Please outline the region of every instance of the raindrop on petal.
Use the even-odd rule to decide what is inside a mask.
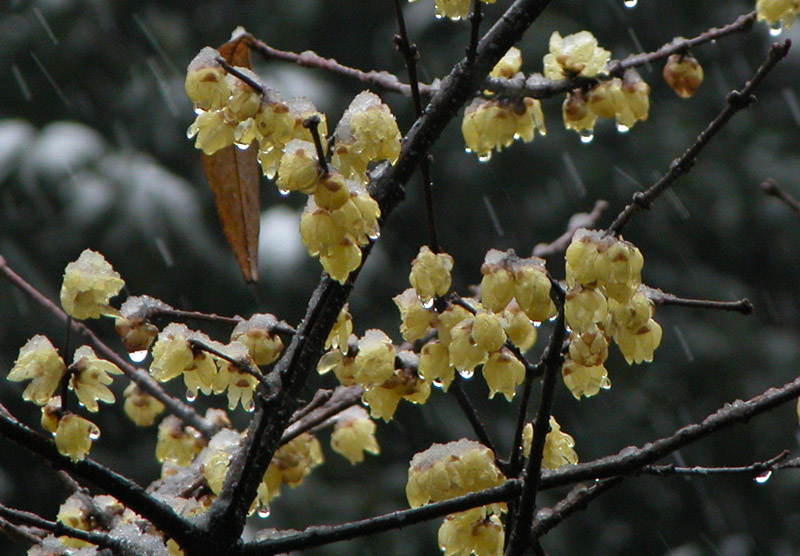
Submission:
[[[585,144],[591,143],[594,137],[594,131],[589,129],[584,129],[579,132],[580,141]]]
[[[197,397],[197,391],[187,390],[185,396],[186,400],[191,403],[195,401]]]
[[[782,23],[779,21],[769,26],[769,34],[774,37],[780,35],[783,31],[783,27]]]
[[[269,505],[259,504],[257,509],[257,513],[258,517],[263,519],[269,517],[271,511]]]
[[[282,196],[286,196],[289,195],[290,191],[291,190],[280,188],[278,190],[280,195]]]
[[[492,154],[490,151],[488,152],[482,153],[478,155],[478,158],[479,162],[483,162],[484,163],[490,161]]]
[[[616,128],[619,133],[627,133],[630,129],[630,127],[620,123],[616,123]]]
[[[99,429],[92,429],[89,434],[89,438],[92,440],[96,440],[100,437],[100,433]]]
[[[253,400],[252,399],[247,402],[247,403],[244,408],[246,412],[253,412],[255,408],[255,404]]]
[[[623,3],[626,8],[634,8],[638,4],[638,0],[624,0]]]
[[[438,388],[442,388],[443,386],[442,380],[436,379],[432,381],[433,386]]]
[[[459,373],[463,379],[467,380],[471,378],[474,374],[474,370],[472,369],[464,369],[462,370],[458,370]]]

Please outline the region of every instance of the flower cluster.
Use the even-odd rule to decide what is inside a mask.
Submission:
[[[462,439],[446,444],[434,444],[428,449],[415,455],[411,460],[406,491],[410,507],[415,508],[433,502],[437,502],[500,485],[505,481],[505,477],[494,463],[494,453],[486,447],[474,441]],[[504,504],[498,503],[450,515],[445,520],[439,530],[439,545],[446,554],[469,556],[473,551],[480,556],[492,556],[502,554],[504,531],[499,516],[506,509]]]
[[[104,314],[115,315],[118,311],[109,305],[110,298],[116,296],[125,284],[118,273],[111,266],[100,253],[87,249],[81,253],[77,260],[68,264],[65,270],[60,295],[61,304],[65,311],[75,319],[82,320],[89,318],[98,318]]]
[[[606,65],[610,58],[610,52],[600,47],[595,37],[588,31],[583,31],[564,37],[557,31],[552,33],[549,42],[549,53],[544,56],[544,74],[548,79],[555,80],[578,76],[593,77],[606,71]]]
[[[609,337],[614,339],[628,364],[652,361],[654,351],[661,342],[662,328],[653,320],[654,304],[640,291],[643,257],[636,247],[620,238],[605,235],[599,231],[580,229],[575,234],[566,254],[566,279],[568,287],[564,309],[567,323],[572,331],[569,353],[562,368],[564,382],[576,398],[595,395],[602,389],[611,387],[604,364],[608,354]]]
[[[303,433],[280,447],[275,453],[273,458],[268,467],[258,488],[255,504],[262,514],[268,510],[270,501],[280,495],[282,484],[294,487],[302,483],[312,470],[324,462],[321,445],[318,439],[310,433]]]
[[[758,20],[763,20],[777,29],[781,27],[788,29],[791,27],[797,14],[800,13],[800,0],[757,0],[756,5]]]
[[[283,100],[278,92],[265,86],[253,72],[246,68],[236,67],[236,73],[248,79],[242,79],[225,71],[218,51],[206,46],[187,68],[185,89],[199,115],[187,133],[196,139],[196,146],[209,155],[234,143],[244,148],[256,143],[263,173],[271,179],[277,174],[276,184],[283,194],[296,190],[310,196],[301,219],[300,233],[310,255],[319,257],[323,267],[334,280],[344,283],[351,272],[361,265],[361,247],[378,236],[380,209],[365,188],[369,166],[384,159],[394,163],[400,152],[400,132],[391,110],[374,93],[363,91],[354,98],[336,128],[330,165],[319,157],[325,155],[327,124],[325,117],[306,99]]]
[[[545,438],[545,444],[542,457],[542,467],[545,469],[555,469],[563,465],[570,464],[576,464],[578,461],[578,456],[574,449],[574,440],[572,436],[561,431],[560,426],[554,417],[550,415],[549,424],[550,429]],[[534,432],[533,423],[527,423],[523,431],[523,455],[529,458]]]

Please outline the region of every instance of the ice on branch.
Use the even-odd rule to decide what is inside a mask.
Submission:
[[[77,260],[68,264],[65,270],[60,295],[61,304],[64,310],[75,319],[82,320],[89,318],[98,318],[102,315],[115,315],[119,312],[109,305],[110,298],[116,296],[125,284],[119,275],[100,253],[87,249],[81,253]]]
[[[44,336],[35,334],[20,350],[19,355],[7,377],[11,381],[18,382],[26,380],[31,380],[23,392],[23,399],[41,406],[45,405],[55,392],[66,371],[66,365],[51,342]]]

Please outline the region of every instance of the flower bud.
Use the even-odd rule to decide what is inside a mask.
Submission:
[[[668,59],[663,70],[663,76],[666,82],[680,97],[687,98],[691,97],[703,82],[704,76],[703,68],[693,56],[688,55],[673,54]]]

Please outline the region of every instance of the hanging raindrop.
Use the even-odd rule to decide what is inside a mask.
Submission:
[[[638,0],[624,0],[623,3],[626,8],[634,8],[638,4]]]
[[[92,440],[96,440],[100,437],[100,433],[99,429],[93,429],[89,434],[89,438]]]
[[[195,401],[197,397],[197,391],[187,390],[185,396],[186,400],[190,403]]]
[[[271,511],[269,506],[259,503],[257,510],[257,514],[259,518],[265,519],[265,518],[269,517]]]
[[[771,470],[767,470],[755,477],[754,481],[758,484],[763,484],[768,482],[772,475],[772,471]]]
[[[474,370],[472,369],[464,369],[462,370],[458,370],[459,373],[463,379],[467,380],[471,378],[474,374]]]
[[[478,155],[478,158],[479,162],[485,163],[489,161],[490,161],[492,154],[490,151],[488,152],[482,153]]]
[[[291,190],[280,188],[278,188],[279,193],[281,196],[285,196],[289,195],[290,191]]]
[[[616,123],[616,128],[619,133],[627,133],[630,129],[630,127],[620,123]]]
[[[589,129],[584,129],[579,131],[579,136],[582,143],[586,144],[591,143],[594,137],[594,131]]]
[[[774,37],[780,35],[783,31],[783,26],[780,20],[778,22],[771,24],[769,28],[769,34]]]
[[[135,363],[139,363],[143,361],[146,357],[148,353],[148,350],[137,350],[139,351],[130,352],[128,355],[130,360]]]

